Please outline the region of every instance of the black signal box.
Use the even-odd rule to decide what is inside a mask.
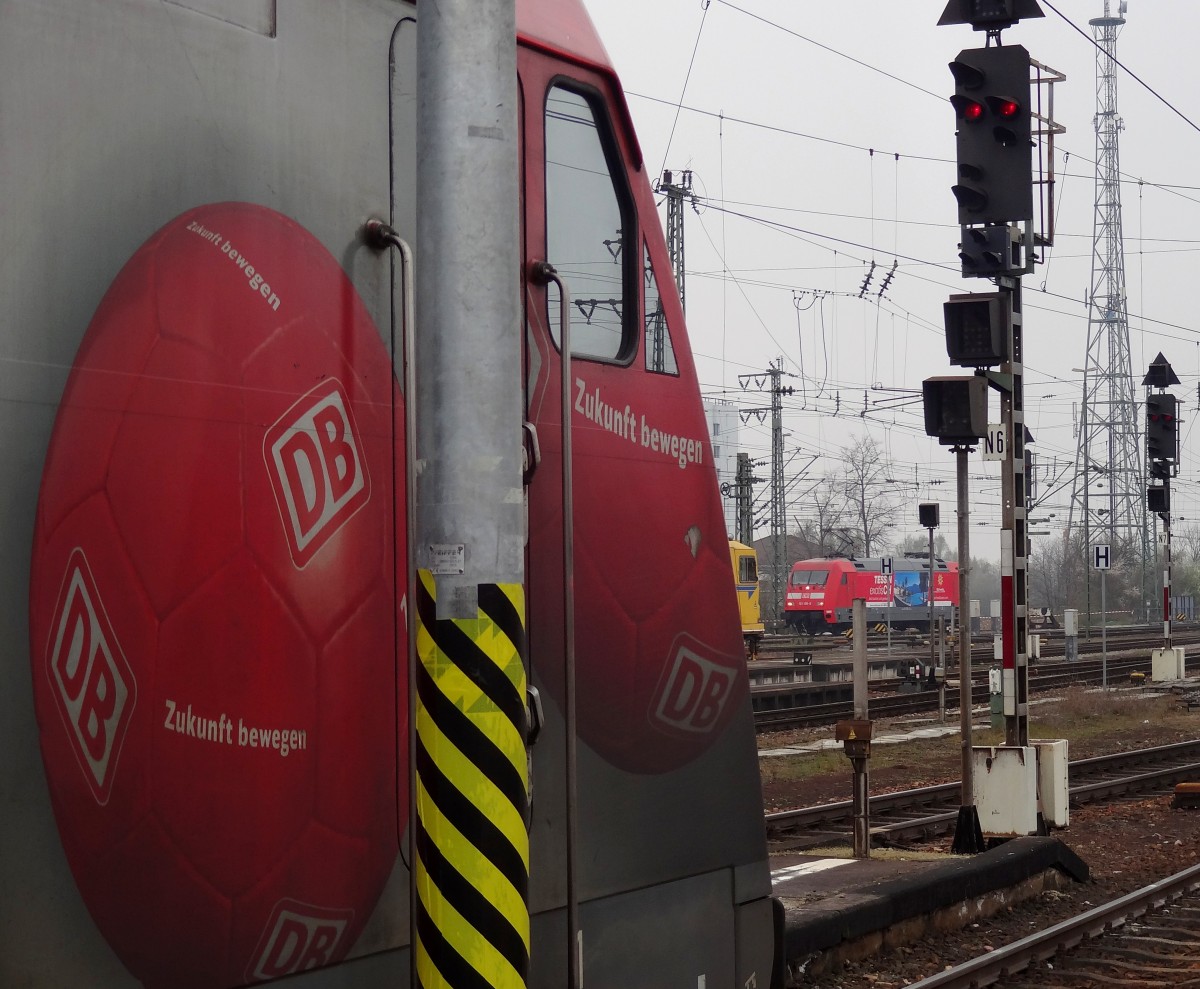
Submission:
[[[950,100],[957,117],[956,143],[958,182],[951,188],[957,202],[960,225],[1022,222],[1033,218],[1032,171],[1032,119],[1030,103],[1031,61],[1027,50],[1018,44],[965,50],[949,65],[957,88]]]
[[[927,435],[936,436],[941,444],[955,446],[973,446],[987,433],[988,385],[986,378],[979,376],[945,376],[925,379],[923,387],[925,426]]]
[[[980,368],[993,367],[1002,364],[1008,359],[1008,347],[1011,319],[1011,296],[1008,292],[955,294],[944,304],[944,321],[947,351],[951,365]]]
[[[1147,507],[1150,512],[1158,514],[1170,513],[1170,487],[1165,486],[1152,486],[1147,488]]]

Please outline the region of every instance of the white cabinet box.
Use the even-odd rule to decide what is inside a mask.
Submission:
[[[972,747],[973,785],[975,802],[982,832],[985,837],[1009,837],[1029,835],[1037,833],[1037,756],[1033,746]]]
[[[1030,741],[1037,751],[1039,808],[1048,827],[1064,828],[1069,826],[1068,739],[1039,739]]]

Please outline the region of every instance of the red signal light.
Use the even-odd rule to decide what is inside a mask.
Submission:
[[[1015,101],[1009,100],[998,100],[996,107],[996,114],[1002,118],[1009,119],[1016,117],[1021,112],[1021,105]]]
[[[964,101],[962,109],[962,114],[963,118],[969,121],[975,121],[980,119],[984,114],[984,109],[981,104],[973,101]]]

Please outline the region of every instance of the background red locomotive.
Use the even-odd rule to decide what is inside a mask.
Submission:
[[[930,570],[927,556],[916,555],[891,558],[892,574],[884,574],[881,558],[861,559],[823,558],[800,561],[793,564],[786,589],[784,621],[789,628],[810,634],[845,632],[851,626],[853,599],[862,598],[866,601],[867,625],[890,622],[894,628],[928,630],[930,621]],[[959,605],[957,563],[935,557],[932,583],[934,618],[950,615],[950,610]]]

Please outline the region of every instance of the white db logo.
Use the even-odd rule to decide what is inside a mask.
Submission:
[[[110,625],[83,549],[75,548],[70,558],[51,627],[51,639],[47,659],[49,677],[55,688],[53,692],[81,767],[98,803],[104,805],[108,801],[121,747],[133,710],[137,693],[134,678]]]
[[[344,947],[341,942],[347,927],[353,919],[354,911],[322,908],[284,898],[276,905],[255,953],[252,969],[246,974],[249,981],[274,979],[286,975],[324,966],[337,959]]]
[[[702,655],[703,645],[690,637],[681,636],[675,643],[675,655],[660,688],[654,708],[654,719],[664,727],[690,735],[710,732],[718,722],[732,691],[734,671],[722,664]]]
[[[303,396],[268,430],[264,442],[264,455],[294,563],[302,569],[343,524],[369,501],[370,480],[347,396],[337,379],[329,379]]]

